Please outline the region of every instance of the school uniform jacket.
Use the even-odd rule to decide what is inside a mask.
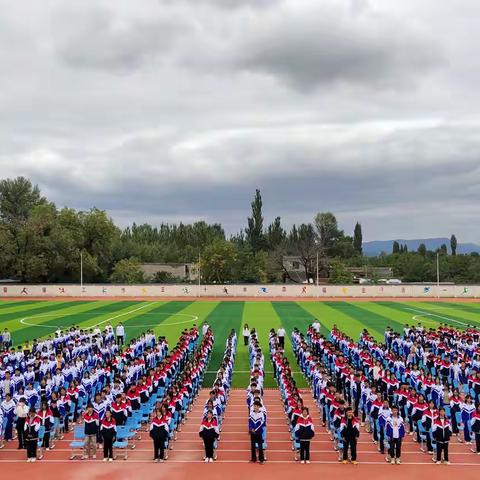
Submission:
[[[154,438],[164,439],[167,437],[169,430],[169,425],[170,417],[166,415],[159,418],[156,415],[152,420],[150,426],[150,432],[149,434],[151,438],[156,439]]]
[[[432,430],[433,436],[436,441],[441,443],[445,443],[449,441],[452,434],[452,430],[451,428],[450,421],[446,418],[443,419],[443,422],[439,417],[433,422]]]
[[[340,427],[340,432],[343,438],[351,440],[359,437],[360,433],[360,423],[357,418],[354,417],[350,420],[345,417],[342,420]]]
[[[85,413],[84,418],[84,431],[85,435],[95,435],[98,433],[99,423],[100,423],[98,415],[95,411],[90,415],[87,413]]]
[[[314,437],[315,433],[314,425],[310,416],[308,416],[305,418],[302,416],[297,419],[297,421],[294,429],[295,437],[301,441],[304,440],[310,440]]]
[[[405,435],[405,430],[404,421],[402,417],[398,416],[395,419],[392,415],[387,420],[386,422],[385,429],[386,436],[389,438],[393,438],[393,434],[394,424],[395,420],[397,422],[398,432],[398,437],[399,439],[403,439]]]
[[[199,436],[203,438],[209,440],[207,439],[213,440],[217,438],[219,434],[218,426],[217,423],[216,419],[212,419],[211,421],[204,419],[200,427],[199,432]]]
[[[33,440],[38,438],[38,433],[40,429],[40,420],[38,416],[32,417],[28,416],[25,422],[24,429],[27,440]]]
[[[113,440],[116,436],[117,431],[116,427],[116,423],[114,417],[107,421],[107,418],[104,418],[101,423],[100,430],[102,437],[104,438]]]

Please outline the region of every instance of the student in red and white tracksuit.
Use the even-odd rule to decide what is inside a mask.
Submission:
[[[217,421],[213,416],[213,412],[209,410],[200,427],[199,434],[203,440],[205,449],[205,462],[213,462],[214,456],[214,443],[219,434],[218,426]]]
[[[351,460],[353,464],[357,464],[357,440],[360,434],[360,422],[353,415],[353,411],[350,407],[346,409],[346,416],[342,420],[340,428],[340,432],[344,440],[343,457],[342,463],[346,464],[348,461],[348,451],[350,448],[351,454]]]
[[[99,428],[100,421],[98,415],[94,410],[92,404],[88,404],[87,409],[84,415],[84,427],[85,439],[84,452],[83,459],[96,458],[96,454],[97,436]]]
[[[433,436],[437,443],[437,448],[436,463],[440,463],[442,456],[442,451],[445,463],[449,464],[448,449],[449,443],[452,433],[452,428],[450,422],[446,416],[444,408],[439,408],[439,416],[435,419],[433,423],[432,430]]]
[[[101,423],[100,430],[100,435],[103,441],[104,457],[103,461],[113,461],[113,443],[115,442],[117,430],[116,429],[116,423],[114,419],[110,410],[107,410],[103,419]]]
[[[294,429],[295,437],[299,440],[300,446],[300,459],[301,463],[310,463],[310,440],[314,437],[315,433],[314,426],[307,407],[303,407],[301,416],[297,418],[297,420]]]
[[[27,461],[32,462],[36,461],[37,457],[38,436],[41,422],[39,417],[37,416],[34,408],[31,408],[24,424],[24,436],[26,445],[27,453]]]

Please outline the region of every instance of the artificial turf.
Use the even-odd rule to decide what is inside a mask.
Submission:
[[[443,322],[461,328],[471,325],[480,326],[480,304],[470,303],[428,302],[301,302],[187,301],[104,301],[61,302],[35,301],[14,302],[0,301],[0,329],[9,328],[15,345],[51,334],[59,327],[63,328],[73,325],[87,328],[97,324],[101,327],[107,323],[115,325],[121,321],[125,326],[128,339],[134,337],[149,329],[153,329],[157,335],[165,335],[170,344],[174,344],[182,330],[195,324],[199,325],[206,321],[214,329],[215,343],[204,385],[209,386],[213,381],[215,373],[221,363],[227,337],[232,328],[237,331],[238,343],[233,382],[234,387],[245,387],[248,382],[249,361],[247,348],[243,344],[242,330],[245,323],[256,329],[265,356],[266,388],[275,386],[268,354],[268,333],[271,328],[278,329],[282,324],[289,335],[295,326],[303,330],[317,317],[322,324],[322,333],[327,334],[334,324],[356,339],[365,327],[381,341],[386,325],[400,331],[406,323],[422,322],[426,327],[434,327]],[[286,339],[286,351],[292,365],[292,370],[297,371],[289,339]],[[305,386],[305,381],[300,373],[294,373],[300,386]]]

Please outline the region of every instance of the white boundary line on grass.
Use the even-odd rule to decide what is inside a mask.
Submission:
[[[170,313],[166,312],[150,313],[147,312],[143,315],[183,316],[184,317],[189,317],[189,319],[184,321],[160,324],[125,325],[125,328],[153,328],[162,325],[165,327],[196,322],[200,318],[196,315],[192,315],[183,313]],[[57,313],[34,315],[25,317],[19,320],[22,325],[45,328],[64,328],[60,326],[51,324],[47,325],[31,323],[26,320],[36,319],[34,318],[57,317],[64,317],[70,315],[95,315],[88,312],[81,312],[77,314],[61,313]],[[136,312],[150,306],[151,306],[159,302],[151,302],[137,308],[114,316],[90,326],[84,328],[91,329],[116,319]]]
[[[468,328],[469,324],[467,323],[461,322],[454,319],[426,311],[424,311],[416,309],[409,307],[405,307],[405,309],[410,311],[418,313],[422,315],[416,315],[411,318],[416,321],[416,318],[422,316],[431,317],[435,317],[452,322],[454,322],[463,326],[467,326]]]

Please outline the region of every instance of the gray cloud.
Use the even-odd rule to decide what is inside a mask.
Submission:
[[[238,64],[242,68],[276,76],[302,91],[335,83],[345,84],[358,83],[375,89],[380,87],[397,88],[405,82],[410,89],[415,78],[425,73],[442,61],[442,54],[431,38],[424,33],[416,31],[403,21],[371,11],[365,4],[355,2],[353,6],[342,2],[319,2],[317,7],[306,10],[289,8],[284,11],[271,11],[269,17],[256,24],[247,34],[238,54]]]
[[[0,118],[0,176],[29,175],[55,203],[85,209],[93,205],[106,209],[120,224],[202,219],[222,222],[230,233],[244,227],[255,187],[263,190],[266,222],[281,214],[286,225],[312,220],[317,211],[334,210],[345,229],[351,231],[356,220],[363,222],[365,239],[448,235],[454,231],[461,241],[478,241],[480,121],[476,113],[480,107],[479,76],[474,48],[480,4],[467,0],[460,0],[453,9],[432,0],[422,2],[387,0],[320,2],[313,0],[286,0],[246,5],[204,0],[201,6],[188,0],[136,3],[128,1],[86,0],[74,8],[59,0],[52,0],[48,8],[34,2],[30,5],[0,0],[0,57],[3,61]]]

